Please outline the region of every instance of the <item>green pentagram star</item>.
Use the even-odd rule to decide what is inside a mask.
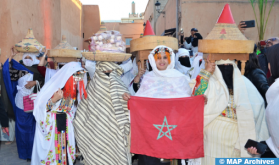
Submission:
[[[172,140],[171,131],[172,130],[178,126],[176,125],[168,125],[167,119],[165,115],[164,120],[162,125],[158,125],[152,124],[160,131],[157,138],[158,141],[161,137],[165,136],[169,138],[171,140]],[[163,128],[166,127],[167,127],[168,131],[164,132],[163,133]]]

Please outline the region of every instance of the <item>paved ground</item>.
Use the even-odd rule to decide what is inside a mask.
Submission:
[[[18,156],[16,144],[16,142],[13,142],[13,143],[9,145],[5,145],[5,142],[1,142],[0,147],[0,165],[29,165],[32,163],[25,161],[27,160],[19,159]],[[78,160],[77,163],[74,165],[82,165]]]
[[[5,142],[1,142],[0,147],[0,165],[29,165],[32,163],[25,161],[27,160],[19,159],[18,156],[16,144],[16,142],[13,142],[13,143],[9,145],[5,145]],[[75,165],[83,165],[78,160]],[[137,165],[136,161],[133,165]]]

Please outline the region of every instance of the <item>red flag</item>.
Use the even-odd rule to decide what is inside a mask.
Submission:
[[[203,96],[195,96],[195,97],[164,99],[153,98],[135,97],[131,97],[128,103],[130,111],[131,121],[131,153],[140,154],[159,158],[170,159],[190,159],[204,157],[203,136],[204,99]]]

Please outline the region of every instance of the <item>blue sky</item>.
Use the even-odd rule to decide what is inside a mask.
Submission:
[[[121,20],[121,18],[127,18],[129,14],[130,12],[131,14],[131,4],[133,0],[80,0],[83,5],[99,5],[101,20]],[[145,11],[146,6],[148,2],[148,0],[134,0],[134,1],[136,4],[136,13],[141,13]]]

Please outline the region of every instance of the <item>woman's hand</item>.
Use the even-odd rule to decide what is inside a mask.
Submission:
[[[208,99],[206,95],[203,95],[204,99],[204,105],[206,105],[208,101]]]
[[[246,150],[251,154],[255,155],[259,155],[261,154],[257,153],[257,149],[255,147],[251,147]]]
[[[124,93],[122,96],[123,100],[128,101],[129,100],[131,95],[128,93]]]
[[[26,89],[30,89],[34,86],[36,85],[36,81],[27,81],[27,84],[25,86]]]
[[[207,64],[205,68],[205,70],[211,73],[212,75],[214,73],[216,65],[214,62],[210,62],[208,58],[206,62]]]
[[[9,62],[13,59],[16,54],[18,53],[17,50],[14,49],[14,47],[12,47],[10,53]]]
[[[59,100],[63,98],[63,92],[60,88],[58,91],[56,91],[51,99],[53,103],[55,103]]]
[[[139,83],[139,82],[141,78],[145,72],[145,70],[141,68],[140,69],[137,76],[134,78],[134,83]]]
[[[2,127],[2,129],[3,133],[8,134],[9,134],[9,127]]]

